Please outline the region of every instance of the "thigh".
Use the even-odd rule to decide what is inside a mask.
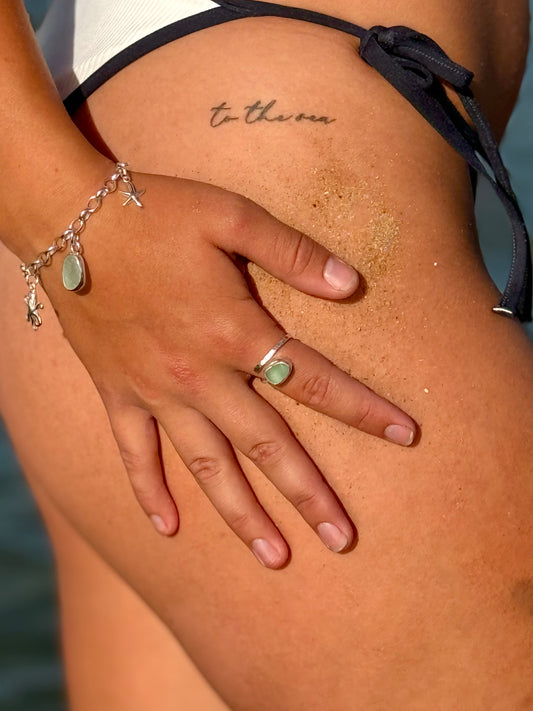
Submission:
[[[98,91],[78,120],[88,134],[137,169],[210,181],[248,195],[283,219],[321,239],[359,267],[368,282],[364,300],[335,306],[292,292],[257,270],[252,270],[261,297],[286,328],[409,410],[423,424],[424,436],[418,448],[401,452],[288,402],[275,392],[260,391],[278,406],[330,480],[359,525],[361,543],[350,555],[336,557],[322,549],[288,504],[246,463],[246,473],[292,545],[293,561],[283,572],[263,571],[226,529],[197,489],[163,437],[163,451],[169,483],[182,512],[181,532],[171,540],[159,539],[134,502],[100,402],[90,380],[51,319],[36,339],[15,311],[24,291],[15,260],[5,253],[0,256],[6,296],[2,304],[6,340],[0,354],[2,369],[13,374],[2,380],[0,396],[7,423],[28,476],[38,481],[79,533],[163,620],[233,709],[353,709],[356,693],[360,708],[444,709],[463,704],[474,710],[517,708],[531,691],[529,650],[532,638],[530,599],[533,489],[526,472],[532,449],[524,434],[531,429],[531,351],[515,326],[489,314],[496,293],[480,263],[471,226],[472,208],[465,167],[412,109],[358,60],[346,39],[330,31],[265,20],[249,22],[245,35],[230,26],[208,30],[158,50],[127,68]],[[281,110],[327,114],[337,120],[328,125],[209,126],[210,109],[224,101],[238,111],[257,100],[275,100]],[[519,427],[510,419],[518,409],[525,414]]]
[[[196,669],[170,631],[124,580],[119,577],[77,532],[34,480],[33,490],[53,546],[58,579],[58,590],[60,602],[62,650],[65,668],[70,711],[87,711],[105,707],[114,711],[144,711],[153,705],[162,711],[223,711],[227,708]]]

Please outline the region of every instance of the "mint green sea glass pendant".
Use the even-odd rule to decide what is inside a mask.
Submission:
[[[293,366],[290,361],[282,360],[273,360],[264,368],[263,376],[267,382],[274,386],[278,386],[287,381],[293,370]]]
[[[85,265],[83,257],[78,253],[71,252],[64,259],[62,271],[62,278],[64,287],[70,291],[79,291],[85,284]]]

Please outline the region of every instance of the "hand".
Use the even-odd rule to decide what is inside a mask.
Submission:
[[[248,386],[256,362],[284,335],[282,330],[251,296],[238,261],[245,257],[299,290],[322,298],[343,299],[356,291],[358,274],[313,240],[280,223],[260,207],[242,197],[207,184],[155,175],[133,174],[137,188],[145,188],[144,210],[130,204],[123,209],[119,195],[107,196],[101,210],[92,217],[81,242],[91,278],[87,293],[74,294],[62,288],[57,265],[45,275],[45,286],[63,326],[66,335],[92,377],[105,404],[118,446],[137,498],[159,532],[171,536],[178,528],[178,513],[166,484],[158,452],[158,425],[163,428],[181,458],[232,530],[247,544],[263,564],[276,569],[286,562],[289,550],[279,531],[258,503],[237,462],[234,448],[253,461],[292,503],[329,548],[337,552],[349,546],[354,536],[352,524],[316,467],[275,409]],[[296,365],[293,375],[280,389],[295,400],[369,433],[409,445],[417,427],[407,415],[340,370],[313,349],[291,339],[282,350]]]

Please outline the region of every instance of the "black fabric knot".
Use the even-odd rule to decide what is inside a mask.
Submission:
[[[440,46],[429,37],[404,26],[390,27],[376,26],[361,33],[359,51],[361,58],[376,70],[414,106],[417,110],[465,159],[471,167],[489,180],[506,209],[513,229],[513,258],[510,276],[498,308],[500,312],[514,314],[522,320],[531,320],[532,302],[532,273],[530,244],[525,223],[499,152],[497,142],[488,123],[470,89],[473,73],[451,60]],[[442,81],[455,89],[474,126],[468,124],[447,95]]]
[[[501,313],[512,314],[523,320],[531,320],[532,302],[532,269],[530,245],[526,227],[490,125],[470,89],[473,73],[449,58],[442,48],[428,36],[404,26],[385,27],[375,26],[368,30],[344,20],[313,11],[261,0],[213,0],[231,13],[229,19],[245,16],[255,17],[270,16],[290,18],[326,26],[339,31],[348,33],[360,40],[359,51],[360,57],[382,75],[468,163],[471,168],[487,178],[506,209],[513,229],[513,255],[510,275],[504,293],[496,310]],[[471,122],[470,124],[449,97],[448,87],[455,90]]]
[[[430,88],[436,76],[447,82],[459,91],[467,90],[473,78],[473,73],[449,58],[439,45],[427,36],[404,26],[397,26],[389,28],[375,25],[362,36],[359,49],[360,56],[389,80],[394,73],[399,81],[402,74],[404,82],[413,82],[420,88]]]

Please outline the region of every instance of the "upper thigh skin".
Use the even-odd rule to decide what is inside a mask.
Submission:
[[[171,633],[132,589],[91,547],[50,501],[34,478],[32,488],[53,547],[57,571],[61,618],[62,646],[70,711],[92,711],[97,708],[134,711],[143,711],[155,705],[160,711],[228,711],[226,707],[194,667]]]
[[[76,527],[159,614],[234,709],[353,709],[355,689],[361,709],[402,708],[415,709],[463,707],[504,711],[528,703],[532,625],[530,600],[533,486],[527,472],[531,455],[531,349],[515,325],[489,313],[497,296],[480,263],[471,226],[472,212],[465,167],[425,122],[374,73],[354,56],[352,42],[330,30],[275,20],[243,21],[190,36],[151,54],[124,70],[94,95],[88,105],[95,128],[111,151],[137,169],[209,181],[248,195],[281,218],[319,238],[361,269],[367,283],[366,297],[348,304],[325,303],[294,292],[255,269],[253,275],[262,300],[288,330],[408,410],[422,425],[422,439],[416,448],[402,451],[313,413],[260,386],[261,393],[276,404],[330,481],[358,525],[361,540],[354,552],[340,557],[323,550],[289,505],[246,463],[245,468],[261,498],[292,545],[293,560],[283,572],[263,571],[225,528],[164,440],[163,449],[169,483],[182,512],[181,530],[173,540],[162,540],[152,531],[133,500],[100,403],[89,379],[50,318],[37,340],[14,311],[23,291],[15,261],[2,252],[0,265],[7,289],[3,306],[7,345],[0,352],[2,370],[14,372],[0,384],[1,405],[27,473],[38,479]],[[279,111],[328,114],[337,120],[327,125],[230,123],[214,129],[209,125],[210,109],[224,101],[238,112],[256,100],[277,99]],[[433,35],[430,11],[418,18],[388,17],[368,22],[416,24]],[[459,46],[466,64],[483,62],[465,39],[450,32],[450,42]],[[95,138],[90,122],[80,114],[79,123]]]

